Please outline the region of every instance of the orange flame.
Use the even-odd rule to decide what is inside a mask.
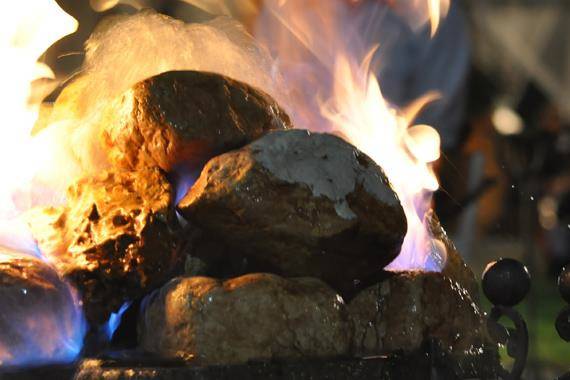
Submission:
[[[340,55],[337,59],[334,77],[334,96],[322,106],[321,112],[332,124],[332,131],[339,133],[377,162],[385,171],[401,201],[408,221],[408,230],[399,257],[387,268],[395,270],[421,269],[426,270],[440,270],[446,255],[432,239],[426,218],[430,205],[430,194],[438,188],[438,183],[430,164],[439,158],[440,139],[438,134],[432,127],[425,125],[416,125],[409,127],[408,120],[397,110],[391,107],[383,97],[376,76],[351,64],[345,56]]]
[[[288,95],[279,101],[287,105],[295,120],[297,127],[339,134],[375,160],[385,171],[400,199],[408,220],[408,230],[399,257],[387,268],[394,270],[441,270],[445,261],[445,249],[431,237],[427,219],[431,204],[431,194],[439,187],[431,165],[439,158],[440,138],[435,129],[426,125],[410,125],[426,103],[437,99],[437,94],[429,93],[409,106],[406,110],[395,109],[383,97],[378,80],[371,70],[371,64],[376,48],[367,51],[358,20],[361,5],[341,0],[324,3],[314,0],[289,0],[284,2],[266,0],[255,35],[271,49],[285,78],[284,85],[291,89]],[[404,16],[414,28],[431,20],[432,35],[436,30],[441,18],[450,5],[447,0],[402,0],[394,2],[392,11]]]
[[[197,69],[217,71],[260,86],[274,95],[291,110],[299,127],[339,133],[374,159],[384,168],[402,202],[408,219],[408,232],[400,255],[390,269],[440,269],[444,254],[439,243],[431,238],[425,219],[430,205],[430,194],[439,186],[430,165],[439,157],[439,137],[433,128],[425,125],[409,126],[410,122],[425,103],[434,98],[432,93],[415,103],[405,112],[394,109],[383,98],[377,79],[370,70],[372,53],[363,58],[363,64],[359,64],[358,42],[349,39],[356,30],[347,30],[351,14],[350,1],[340,0],[325,2],[314,0],[266,0],[264,8],[255,0],[240,2],[225,0],[185,0],[212,9],[217,4],[223,4],[215,11],[247,18],[255,17],[265,8],[271,18],[271,25],[258,27],[257,34],[278,56],[278,68],[283,69],[286,81],[282,84],[273,72],[260,69],[263,55],[245,37],[230,33],[231,28],[225,23],[213,21],[209,26],[184,28],[179,25],[162,25],[162,20],[151,15],[140,16],[140,20],[156,22],[167,44],[153,34],[157,29],[144,29],[145,33],[133,33],[133,49],[124,49],[107,41],[106,49],[92,45],[92,53],[106,57],[97,61],[98,65],[88,66],[91,86],[101,85],[105,94],[113,93],[108,87],[111,81],[118,90],[146,77],[171,69]],[[67,140],[78,140],[82,147],[90,147],[89,132],[76,127],[85,119],[54,118],[48,128],[32,138],[31,133],[39,112],[38,96],[31,91],[30,82],[42,78],[54,79],[53,72],[46,66],[37,62],[38,57],[55,41],[76,29],[77,22],[59,9],[53,0],[23,0],[10,3],[1,24],[0,50],[5,74],[2,104],[4,125],[0,132],[0,169],[4,178],[0,190],[0,242],[32,251],[27,235],[23,241],[13,238],[26,235],[27,231],[15,218],[30,206],[29,198],[34,198],[34,182],[46,176],[74,172],[63,167],[76,164]],[[401,0],[408,5],[395,10],[419,16],[410,20],[431,21],[433,35],[449,4],[446,0]],[[155,38],[155,54],[160,60],[137,61],[134,57],[149,56],[147,45],[139,46],[137,38]],[[294,41],[272,37],[269,31],[276,24],[280,25]],[[92,0],[91,4],[100,11],[121,1],[109,0]],[[288,85],[291,91],[284,95],[276,92],[280,86]],[[0,362],[11,360],[0,347]],[[30,324],[49,325],[49,321],[33,319]],[[172,43],[184,44],[187,49],[171,49]],[[114,64],[120,55],[125,62],[117,68]],[[170,55],[156,54],[161,48],[170,51]],[[221,45],[208,46],[214,37]],[[132,61],[143,67],[134,71]],[[180,51],[199,53],[179,56]],[[92,90],[92,99],[102,93]],[[42,197],[46,197],[45,188],[39,188]],[[136,0],[123,3],[140,4]],[[121,78],[114,82],[108,78]]]
[[[333,0],[325,2],[317,0],[246,0],[239,2],[232,0],[183,0],[213,14],[235,17],[253,30],[257,40],[264,44],[276,59],[274,72],[283,74],[283,82],[277,74],[272,85],[263,89],[276,97],[289,111],[298,127],[322,132],[327,131],[341,135],[375,160],[383,167],[400,198],[408,220],[408,232],[399,257],[390,265],[390,269],[441,269],[446,257],[442,245],[432,239],[426,219],[431,203],[431,195],[439,186],[430,164],[439,158],[439,135],[432,127],[425,125],[410,125],[423,106],[438,97],[434,93],[427,94],[404,110],[396,110],[384,99],[377,80],[370,68],[375,49],[367,47],[356,19],[360,5],[377,5],[381,3],[361,0]],[[393,12],[405,19],[414,30],[431,23],[431,35],[436,33],[441,19],[449,9],[449,0],[397,0],[385,2]],[[256,74],[247,81],[256,80],[260,74]],[[226,74],[227,68],[220,72]]]
[[[60,38],[76,30],[77,22],[59,8],[53,0],[22,0],[11,2],[5,7],[0,28],[0,55],[2,59],[3,80],[2,115],[3,124],[0,128],[0,171],[2,178],[0,189],[0,242],[3,246],[0,252],[0,261],[13,261],[24,252],[31,255],[35,254],[35,245],[24,222],[17,217],[27,208],[27,197],[31,196],[32,181],[45,159],[47,146],[30,135],[39,114],[39,102],[43,96],[30,86],[32,81],[39,80],[55,82],[54,74],[49,67],[36,61],[49,46]],[[54,310],[49,298],[34,304],[28,299],[23,298],[21,303],[9,297],[2,300],[3,317],[13,331],[2,331],[0,346],[0,365],[22,365],[32,363],[73,360],[79,352],[84,333],[81,312],[76,308],[77,302],[72,290],[64,282],[57,280],[58,296],[64,302],[60,310]],[[9,253],[4,247],[18,248],[18,253]],[[28,297],[27,289],[22,288],[22,297]],[[9,346],[4,346],[7,337]]]
[[[428,0],[429,17],[431,28],[431,32],[432,38],[438,29],[440,23],[440,19],[448,13],[450,4],[448,0]]]
[[[0,130],[0,169],[3,183],[0,189],[0,217],[5,218],[15,216],[20,208],[14,196],[23,186],[31,181],[40,162],[44,152],[41,146],[32,141],[31,132],[39,112],[39,103],[30,86],[32,81],[43,78],[54,79],[54,75],[51,69],[37,60],[49,46],[60,38],[76,30],[77,21],[61,10],[53,0],[28,0],[13,2],[4,12],[1,28],[0,53],[2,57],[3,83],[2,116],[5,123]],[[37,103],[31,103],[30,99],[35,99]]]

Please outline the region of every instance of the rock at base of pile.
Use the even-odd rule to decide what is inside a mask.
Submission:
[[[111,102],[103,118],[102,140],[110,161],[113,165],[130,170],[146,166],[157,166],[168,172],[183,163],[185,167],[201,164],[216,155],[242,146],[260,137],[268,131],[291,128],[290,118],[269,95],[244,83],[229,78],[219,74],[195,71],[171,71],[140,81],[118,99]]]
[[[139,324],[139,343],[144,350],[170,357],[188,358],[202,365],[244,363],[255,360],[333,357],[349,354],[352,331],[345,305],[341,297],[319,280],[308,278],[286,279],[270,274],[251,274],[224,281],[206,277],[181,277],[173,280],[149,297]]]
[[[27,256],[0,253],[0,368],[4,365],[21,365],[72,360],[79,352],[83,338],[81,314],[68,287],[51,267],[42,261]]]
[[[213,258],[221,262],[228,262],[237,257],[244,257],[252,271],[269,272],[290,277],[318,277],[341,292],[353,288],[353,283],[380,270],[398,255],[407,227],[405,215],[398,198],[380,167],[352,145],[333,135],[312,133],[301,130],[272,132],[244,148],[218,156],[208,162],[198,180],[178,205],[183,216],[205,232],[205,240],[225,244],[227,250],[211,256],[210,249],[197,249],[191,254],[207,261]]]
[[[439,273],[429,272],[395,272],[386,280],[363,291],[348,304],[355,330],[353,345],[353,349],[356,354],[364,356],[396,351],[410,352],[417,349],[427,340],[431,338],[438,339],[452,354],[479,354],[488,342],[483,313],[467,291],[461,285]]]
[[[138,172],[107,172],[97,177],[80,180],[68,189],[67,206],[33,211],[28,218],[31,229],[41,251],[61,274],[72,282],[79,290],[88,321],[96,325],[106,322],[112,312],[116,312],[125,302],[144,295],[171,278],[173,272],[183,260],[180,247],[180,232],[172,204],[172,189],[162,173],[157,169],[145,169]]]

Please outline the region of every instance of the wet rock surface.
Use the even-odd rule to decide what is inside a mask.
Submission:
[[[203,241],[212,242],[215,247],[204,248],[199,240],[192,255],[207,261],[228,262],[232,260],[245,263],[247,271],[264,271],[292,277],[308,276],[320,278],[339,291],[351,288],[353,283],[380,270],[398,255],[406,230],[406,219],[399,201],[382,170],[368,157],[338,137],[326,134],[314,134],[301,130],[272,132],[244,148],[218,156],[208,162],[198,180],[178,205],[184,217],[204,231]]]
[[[346,358],[312,359],[289,361],[272,361],[241,364],[208,366],[195,366],[169,359],[145,358],[141,361],[108,359],[86,359],[81,362],[74,377],[75,380],[131,380],[158,380],[162,379],[173,380],[233,380],[237,379],[258,380],[281,380],[285,379],[306,380],[324,379],[331,380],[392,380],[396,379],[421,380],[436,376],[441,379],[498,379],[498,361],[488,356],[476,357],[467,365],[461,365],[432,344],[427,344],[419,350],[405,354],[384,355],[367,358]]]
[[[79,316],[70,291],[54,270],[38,259],[22,256],[17,257],[0,252],[0,365],[21,365],[53,360],[68,360],[78,353],[81,343],[80,325]]]
[[[142,296],[169,279],[182,261],[179,230],[172,203],[172,188],[158,169],[146,169],[139,172],[104,173],[98,177],[80,180],[69,189],[67,198],[68,206],[36,210],[28,216],[30,227],[41,251],[62,275],[78,287],[88,320],[94,324],[101,324],[126,301]]]
[[[363,291],[348,304],[355,330],[353,346],[356,355],[373,355],[401,350],[409,352],[418,348],[427,340],[433,338],[438,339],[446,349],[455,354],[461,355],[466,354],[473,355],[482,354],[484,345],[487,342],[482,311],[472,299],[468,291],[459,284],[439,273],[411,272],[398,272],[382,282]]]
[[[151,296],[139,324],[139,343],[144,350],[165,356],[189,359],[203,365],[216,364],[232,364],[258,360],[331,357],[349,354],[351,330],[345,305],[340,297],[320,280],[308,278],[286,279],[270,274],[251,274],[222,282],[209,277],[180,277],[173,280]]]
[[[467,290],[474,301],[478,302],[479,298],[479,288],[474,274],[464,261],[454,244],[448,236],[441,224],[436,214],[432,211],[429,216],[430,220],[429,226],[434,239],[441,241],[444,245],[446,249],[446,259],[444,267],[442,269],[442,274],[451,280],[458,283],[463,289]]]
[[[186,167],[202,163],[217,154],[240,147],[260,137],[267,131],[290,128],[291,124],[288,116],[269,95],[246,84],[215,73],[192,71],[171,71],[141,81],[117,100],[108,110],[109,116],[104,118],[103,142],[111,163],[123,168],[132,169],[144,166],[157,166],[169,172],[173,167],[183,163]]]

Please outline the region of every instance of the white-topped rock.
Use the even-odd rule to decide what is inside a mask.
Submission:
[[[180,212],[191,222],[205,231],[203,239],[206,243],[212,240],[227,246],[225,253],[216,252],[218,263],[230,262],[234,257],[243,256],[254,271],[266,271],[289,276],[309,276],[321,278],[341,292],[350,288],[352,284],[380,270],[398,255],[406,230],[406,219],[399,201],[381,168],[352,145],[333,135],[312,133],[301,130],[271,132],[244,148],[216,157],[208,162],[197,181],[179,204]],[[201,249],[198,241],[191,254],[207,261],[213,256],[211,249]]]
[[[349,219],[357,216],[350,209],[346,198],[348,194],[354,192],[357,185],[362,185],[369,194],[375,196],[377,200],[387,204],[396,206],[400,203],[398,197],[390,187],[383,172],[375,165],[363,165],[361,153],[338,137],[328,134],[312,133],[305,130],[294,130],[287,132],[276,132],[256,141],[251,144],[251,148],[257,160],[266,168],[279,179],[291,183],[305,184],[309,187],[315,197],[324,196],[333,201],[338,214]]]

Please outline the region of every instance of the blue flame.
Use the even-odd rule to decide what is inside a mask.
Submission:
[[[33,237],[25,220],[19,217],[4,219],[0,219],[0,240],[2,249],[7,249],[18,255],[35,257],[45,261],[45,259],[39,249]]]
[[[85,319],[75,290],[54,273],[41,279],[49,283],[50,292],[45,294],[35,288],[32,292],[26,286],[22,286],[17,294],[12,287],[0,287],[0,324],[3,328],[0,332],[0,366],[17,366],[38,365],[54,363],[66,363],[74,361],[82,350],[83,342],[87,329],[87,323]],[[1,250],[2,260],[10,261],[26,255]]]
[[[187,172],[187,170],[182,170],[180,169],[176,171],[177,178],[174,181],[176,185],[176,197],[175,201],[177,205],[184,197],[188,191],[196,181],[200,173],[200,171]]]
[[[108,321],[104,327],[104,329],[106,336],[109,341],[112,339],[115,332],[119,326],[123,315],[130,306],[133,303],[129,301],[123,304],[117,313],[112,313]]]

